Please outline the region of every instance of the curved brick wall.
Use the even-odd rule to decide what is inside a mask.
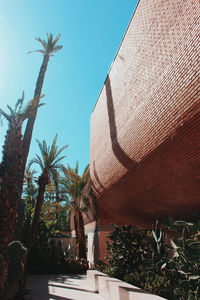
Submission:
[[[151,223],[157,217],[163,217],[170,215],[181,217],[186,215],[190,216],[200,211],[200,94],[200,47],[199,43],[200,21],[200,6],[198,0],[140,0],[127,31],[101,92],[91,117],[91,143],[90,170],[93,187],[98,199],[100,224],[107,225],[111,221],[121,223],[131,223],[144,226]]]

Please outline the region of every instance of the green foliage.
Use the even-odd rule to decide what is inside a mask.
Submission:
[[[89,166],[86,166],[86,167],[81,177],[78,173],[79,169],[78,161],[75,168],[71,168],[68,164],[68,168],[63,168],[63,171],[64,175],[61,179],[61,187],[62,189],[68,197],[68,200],[71,204],[73,212],[74,211],[76,211],[87,212],[87,211],[89,204],[87,195],[85,195],[84,190],[89,178]]]
[[[0,117],[3,116],[9,123],[9,127],[13,129],[13,128],[17,129],[18,127],[22,125],[23,121],[24,121],[35,113],[40,106],[44,105],[44,103],[38,104],[38,99],[39,99],[45,96],[36,97],[31,100],[29,100],[27,104],[23,109],[23,104],[25,96],[23,91],[21,98],[17,100],[16,104],[14,109],[7,105],[8,111],[9,109],[9,114],[0,109]]]
[[[153,245],[153,241],[151,233],[149,231],[143,230],[134,229],[130,226],[126,225],[120,228],[120,226],[112,225],[114,229],[108,236],[111,242],[107,242],[107,250],[109,255],[108,258],[109,267],[107,271],[110,275],[118,278],[123,280],[126,275],[132,272],[132,270],[139,270],[141,271],[145,269],[148,264],[152,254],[152,252],[149,248],[149,244]]]
[[[42,40],[40,37],[34,38],[42,45],[43,49],[32,51],[28,52],[29,54],[33,52],[38,52],[43,54],[44,55],[51,55],[51,56],[55,53],[59,51],[64,46],[60,45],[56,45],[60,38],[60,34],[58,34],[55,38],[54,40],[52,32],[51,34],[47,33],[47,40]]]
[[[163,226],[176,234],[173,239],[173,245],[164,244],[164,236],[163,229],[158,227],[158,222],[152,226],[152,233],[138,229],[134,229],[130,226],[124,226],[121,228],[115,225],[113,230],[108,237],[110,240],[107,245],[108,257],[108,264],[99,264],[99,269],[109,275],[120,279],[140,287],[145,290],[169,299],[185,300],[188,299],[200,300],[200,221],[197,221],[195,224],[183,221],[174,221],[171,217],[163,222]],[[172,259],[172,253],[174,256]]]
[[[166,245],[167,248],[174,252],[175,256],[173,260],[166,260],[166,267],[165,265],[166,272],[173,274],[178,280],[178,286],[174,289],[174,293],[181,299],[200,299],[200,220],[194,224],[183,221],[175,221],[171,218],[166,220],[164,224],[169,230],[179,233],[178,237],[172,239],[175,246]]]
[[[105,272],[106,268],[108,268],[108,267],[107,263],[106,263],[100,259],[98,259],[95,261],[94,268],[95,269],[96,269],[100,271],[101,272]]]
[[[174,293],[173,291],[176,287],[176,281],[175,281],[171,278],[166,277],[149,270],[141,272],[139,272],[135,271],[125,276],[124,280],[129,283],[137,286],[153,294],[156,294],[166,298],[167,299],[176,299],[178,298],[174,297]]]
[[[152,254],[152,259],[154,262],[155,263],[161,259],[165,254],[164,241],[164,234],[162,228],[158,226],[158,219],[155,224],[152,225],[152,235],[154,239],[156,244],[156,248],[154,247]]]
[[[51,181],[55,184],[56,190],[56,196],[59,193],[58,188],[58,181],[59,175],[58,171],[65,167],[60,163],[65,156],[59,157],[61,153],[67,146],[66,145],[59,149],[57,145],[56,146],[57,140],[57,135],[56,135],[50,147],[45,140],[41,143],[41,142],[37,140],[38,145],[41,153],[41,158],[38,154],[34,159],[32,159],[29,164],[29,168],[33,163],[37,163],[41,167],[42,173],[39,178],[38,181],[39,188],[38,192],[36,205],[35,207],[33,220],[27,244],[29,250],[31,249],[35,240],[39,223],[39,219],[41,214],[42,207],[44,202],[44,198],[45,190]]]
[[[44,222],[41,218],[39,224],[39,225],[37,233],[37,236],[29,255],[28,262],[28,268],[30,272],[34,272],[34,269],[38,270],[38,273],[42,272],[43,269],[46,269],[49,261],[50,251],[50,243],[49,245],[51,235],[54,231],[55,227],[54,228],[55,224],[53,223]]]
[[[70,231],[70,204],[65,202],[65,195],[60,193],[60,186],[56,187],[54,183],[50,179],[50,182],[45,191],[44,202],[41,213],[40,218],[40,223],[38,231],[40,237],[42,233],[42,227],[44,231],[44,235],[50,230],[51,235],[58,230],[62,232]],[[28,168],[26,169],[24,187],[24,193],[23,191],[25,202],[25,211],[23,231],[23,241],[26,245],[28,237],[30,234],[30,230],[33,219],[38,190],[35,182],[38,180],[35,176],[36,171],[30,169],[30,163]],[[59,196],[59,201],[57,201],[57,196]],[[58,185],[59,183],[59,176],[58,178]]]
[[[65,258],[66,269],[68,273],[73,274],[86,274],[86,273],[88,269],[88,264],[87,260],[83,259],[77,259],[71,258],[67,258],[66,260]]]
[[[63,168],[64,175],[61,181],[61,185],[63,190],[66,194],[71,207],[71,212],[74,216],[74,224],[76,235],[77,243],[76,241],[77,257],[86,259],[86,245],[84,229],[83,213],[87,214],[90,202],[89,201],[91,187],[86,189],[85,189],[89,181],[89,166],[86,167],[81,177],[78,173],[78,168],[79,166],[77,161],[75,169],[72,169],[68,164],[68,168]]]
[[[67,256],[60,242],[57,243],[53,240],[48,240],[45,248],[38,244],[35,244],[31,250],[29,259],[28,263],[28,267],[29,273],[34,274],[85,274],[88,268],[87,261],[82,259],[78,260],[73,257],[67,257]]]
[[[42,144],[37,138],[36,140],[38,145],[41,153],[41,157],[37,154],[36,153],[36,157],[32,159],[29,163],[28,167],[29,167],[34,163],[38,164],[40,166],[41,170],[48,169],[53,181],[56,182],[58,178],[57,177],[58,173],[57,172],[58,170],[63,168],[64,167],[60,162],[60,161],[67,156],[59,156],[63,150],[67,148],[68,146],[67,144],[59,149],[58,150],[58,146],[56,144],[58,135],[56,134],[54,138],[51,146],[47,144],[46,140],[43,140]]]
[[[40,220],[36,242],[34,244],[30,252],[28,259],[28,269],[29,273],[34,274],[85,274],[88,268],[87,261],[83,260],[77,260],[73,257],[68,257],[67,253],[67,249],[64,249],[60,241],[55,242],[54,237],[61,236],[63,235],[56,230],[55,231],[56,226],[56,222],[46,222],[41,218]]]

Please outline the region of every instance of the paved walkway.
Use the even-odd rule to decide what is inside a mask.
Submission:
[[[28,300],[81,300],[85,299],[90,300],[106,300],[98,294],[93,291],[87,284],[87,280],[86,275],[30,275],[27,281],[27,289],[30,291],[26,298]]]

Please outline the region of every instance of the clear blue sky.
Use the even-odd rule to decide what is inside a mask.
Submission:
[[[44,39],[47,31],[55,34],[61,33],[60,43],[64,48],[52,57],[48,67],[43,88],[45,96],[42,100],[47,104],[40,108],[35,125],[29,158],[33,157],[35,153],[39,153],[35,138],[41,140],[46,139],[49,144],[57,132],[59,148],[67,143],[69,147],[64,151],[67,157],[64,162],[74,167],[78,159],[81,173],[89,161],[90,133],[90,116],[108,72],[136,6],[137,0],[30,0],[0,0],[1,4],[0,13],[0,35],[1,39],[0,48],[0,107],[5,110],[7,104],[13,106],[24,89],[26,100],[30,100],[33,96],[37,77],[42,60],[42,56],[38,53],[27,55],[28,51],[41,48],[39,43],[33,38],[39,36]],[[0,145],[2,149],[6,127],[6,120],[0,128]]]

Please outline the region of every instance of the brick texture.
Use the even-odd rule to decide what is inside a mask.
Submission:
[[[157,217],[161,218],[171,215],[177,217],[191,217],[200,211],[200,45],[199,41],[200,23],[200,6],[198,0],[140,0],[105,82],[91,117],[91,138],[90,169],[93,188],[98,199],[99,213],[99,221],[102,226],[112,222],[120,224],[129,223],[141,226],[149,226]]]

